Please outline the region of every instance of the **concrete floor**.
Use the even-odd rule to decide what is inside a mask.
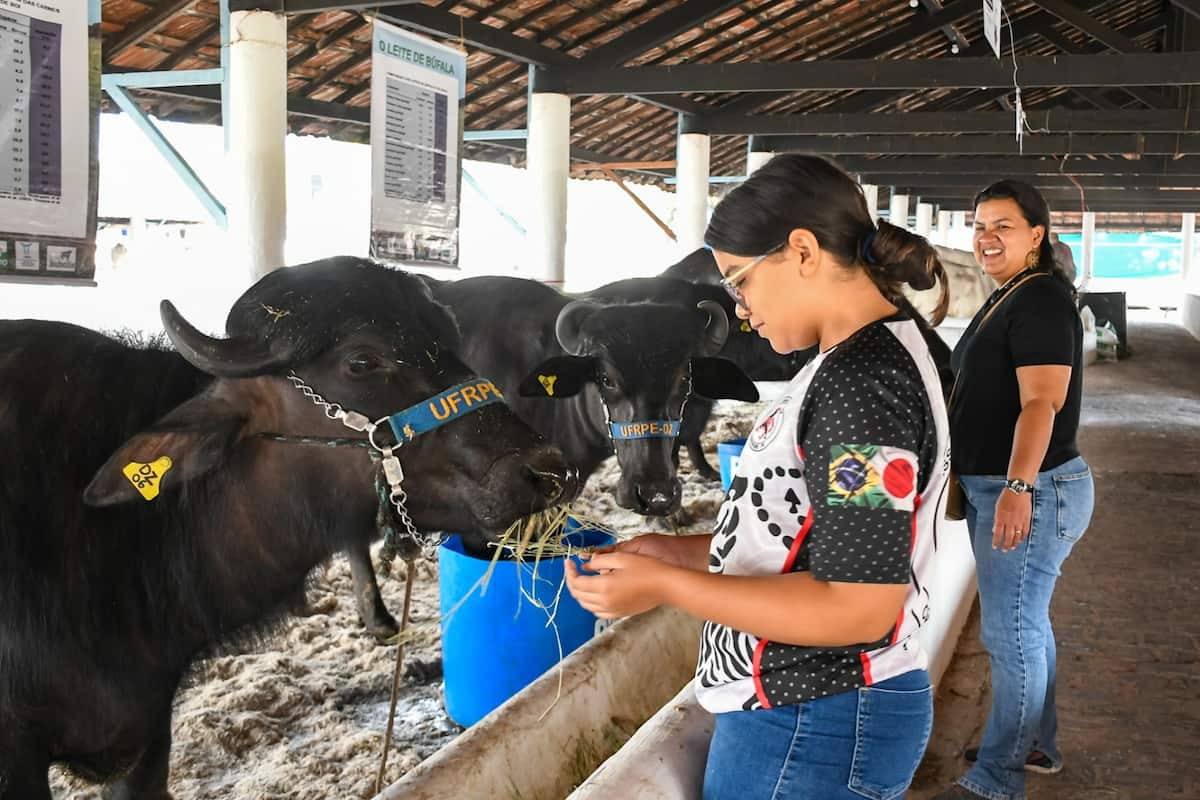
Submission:
[[[1058,643],[1060,744],[1067,767],[1055,776],[1030,775],[1027,795],[1034,800],[1200,798],[1200,422],[1200,344],[1179,326],[1162,322],[1130,322],[1131,359],[1087,368],[1080,445],[1096,476],[1097,504],[1093,522],[1065,565],[1051,609]],[[989,702],[986,654],[979,643],[977,625],[967,625],[953,664],[939,691],[934,736],[910,798],[924,799],[943,789],[965,770],[961,749],[977,742]]]

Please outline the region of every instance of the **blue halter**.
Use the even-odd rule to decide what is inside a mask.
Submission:
[[[674,438],[679,436],[681,420],[646,420],[644,421],[614,422],[609,423],[612,439],[617,440],[630,440],[654,438]]]
[[[392,415],[388,419],[393,432],[399,444],[406,444],[421,435],[486,406],[504,401],[502,394],[492,382],[480,377],[456,385],[416,405]]]

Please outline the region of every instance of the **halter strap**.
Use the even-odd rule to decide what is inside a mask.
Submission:
[[[400,446],[409,442],[421,434],[426,433],[485,406],[503,402],[503,395],[492,382],[480,377],[459,384],[409,408],[392,415],[388,419],[393,432]]]
[[[674,438],[679,436],[681,424],[681,420],[637,420],[626,422],[609,422],[612,440],[630,440],[654,438]]]

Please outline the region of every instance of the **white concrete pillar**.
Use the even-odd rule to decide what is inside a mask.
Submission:
[[[707,220],[709,189],[710,155],[710,135],[699,133],[683,133],[677,137],[676,172],[676,221],[675,230],[679,252],[685,255],[702,246]]]
[[[950,246],[951,237],[951,232],[952,212],[945,210],[939,210],[937,214],[936,229],[934,239],[936,243],[945,246]]]
[[[565,279],[565,254],[567,231],[567,201],[570,166],[570,97],[564,94],[550,93],[530,93],[529,100],[527,150],[527,164],[532,211],[527,232],[530,252],[528,277],[561,287]]]
[[[232,256],[247,266],[253,281],[284,265],[284,245],[286,237],[286,191],[285,146],[287,127],[287,21],[282,13],[253,10],[233,12],[230,16],[230,35],[228,85],[229,102],[224,112],[227,123],[230,176],[227,208]]]
[[[950,240],[948,246],[954,247],[960,249],[971,250],[971,234],[966,223],[966,211],[953,211],[952,215]]]
[[[1200,275],[1196,272],[1195,255],[1195,228],[1196,216],[1195,212],[1187,212],[1182,215],[1181,245],[1182,249],[1181,272],[1184,289],[1194,285],[1200,285],[1197,279]]]
[[[870,216],[873,222],[878,218],[878,186],[873,184],[861,184],[861,186],[867,205]]]
[[[931,237],[933,221],[933,205],[928,203],[918,202],[916,209],[916,234],[927,238]]]
[[[767,151],[748,151],[746,171],[747,176],[751,175],[777,155],[773,152]]]
[[[891,224],[904,228],[908,227],[907,221],[908,217],[909,199],[908,195],[898,194],[892,194],[890,202],[890,210],[888,220]]]
[[[1083,262],[1080,269],[1079,289],[1087,290],[1093,276],[1094,264],[1095,230],[1095,212],[1084,212],[1082,216],[1082,239],[1081,246]]]

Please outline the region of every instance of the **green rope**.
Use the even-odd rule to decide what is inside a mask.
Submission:
[[[390,501],[390,491],[381,470],[376,473],[375,484],[379,502],[376,517],[376,527],[383,540],[379,555],[380,569],[384,574],[391,575],[392,564],[397,556],[410,563],[420,555],[420,544],[407,535],[402,535],[396,524],[396,517]]]
[[[371,448],[369,440],[358,438],[348,438],[305,436],[297,436],[267,433],[258,433],[257,437],[277,442],[332,447],[351,446],[365,448]]]

